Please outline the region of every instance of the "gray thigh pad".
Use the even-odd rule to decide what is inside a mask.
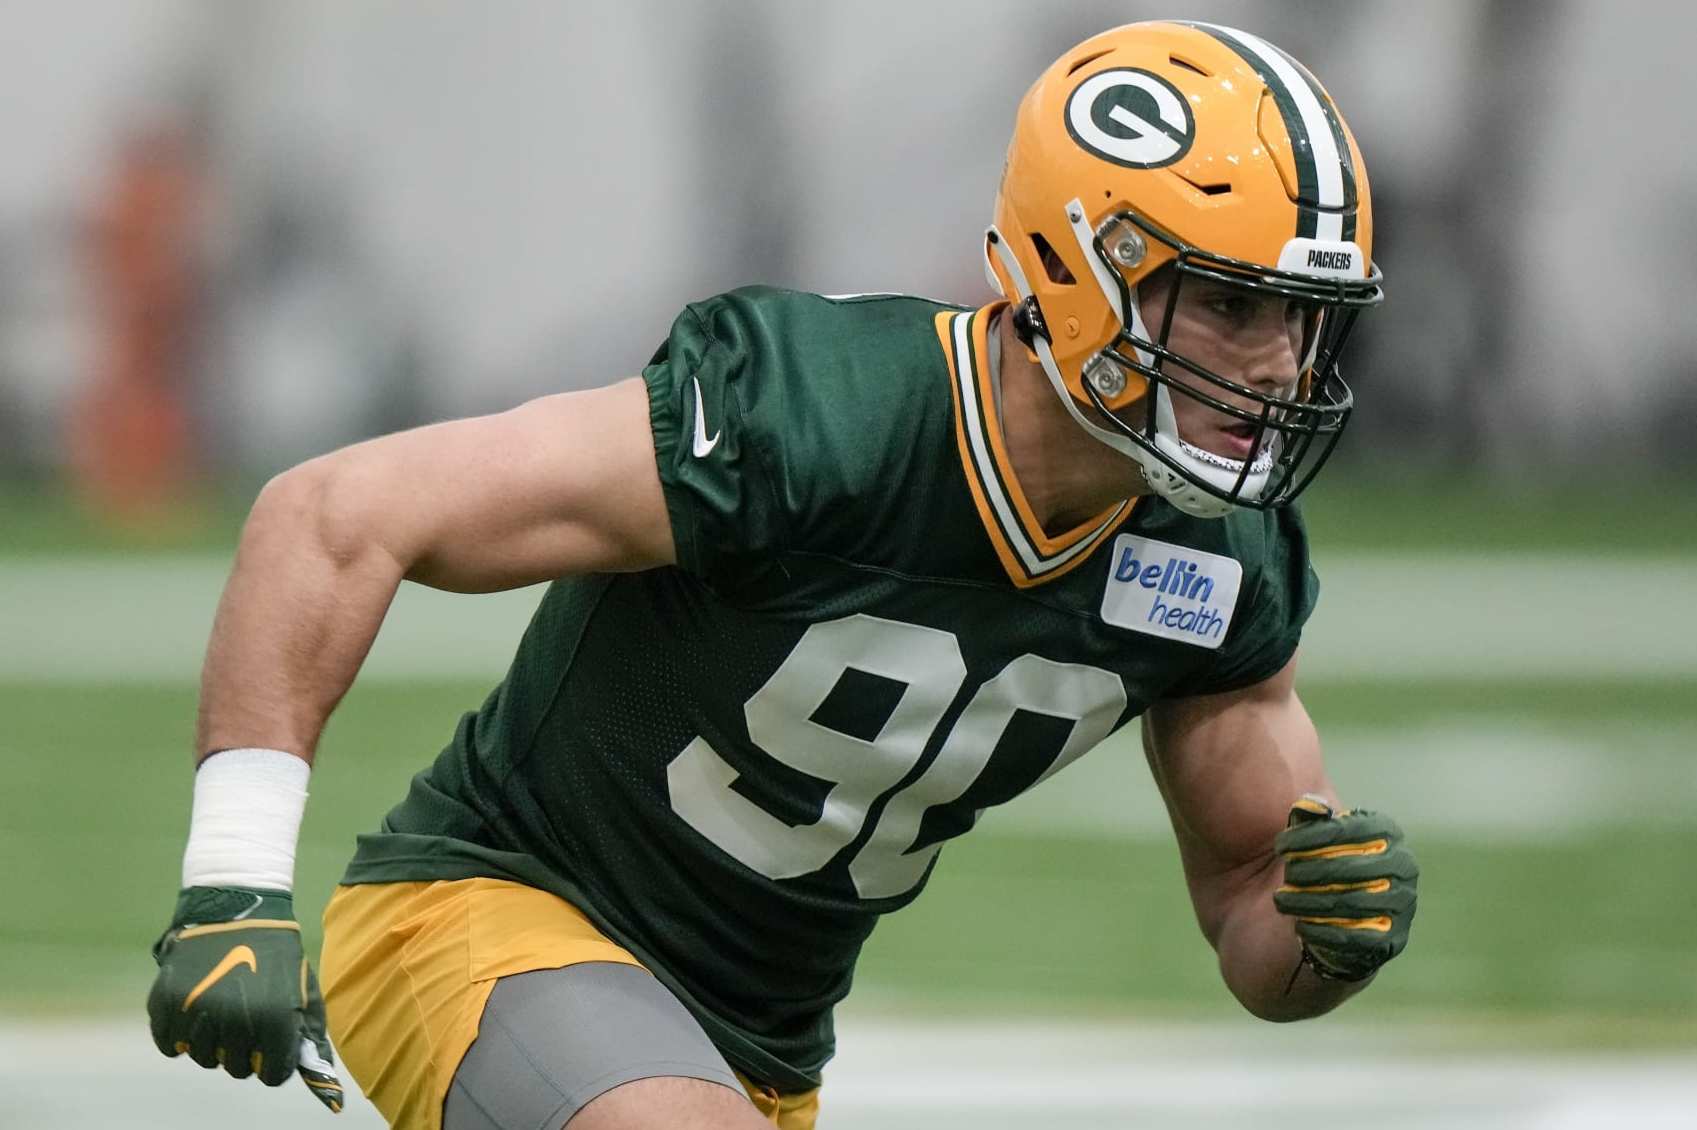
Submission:
[[[499,978],[487,1002],[478,1035],[458,1067],[444,1105],[443,1130],[557,1130],[594,1098],[624,1083],[650,1077],[679,1076],[717,1082],[744,1094],[738,1079],[697,1022],[665,987],[644,969],[614,962],[591,962]]]

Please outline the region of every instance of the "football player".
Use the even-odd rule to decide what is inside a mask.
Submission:
[[[1125,26],[1078,45],[1041,76],[1021,103],[984,256],[1000,300],[976,310],[895,294],[836,298],[751,287],[687,306],[639,378],[354,445],[279,475],[255,502],[216,618],[204,671],[191,836],[148,1010],[160,1050],[275,1084],[297,1071],[332,1110],[341,1102],[324,1016],[350,1070],[393,1125],[419,1128],[812,1127],[833,1017],[873,923],[919,895],[943,843],[1137,718],[1175,830],[1195,911],[1229,989],[1254,1015],[1284,1021],[1322,1014],[1358,991],[1406,944],[1417,868],[1393,820],[1338,803],[1295,686],[1297,638],[1318,594],[1296,498],[1334,447],[1352,406],[1337,360],[1357,314],[1381,300],[1364,163],[1332,100],[1306,69],[1263,39],[1225,27],[1171,22]],[[502,682],[358,849],[324,915],[323,1000],[301,950],[291,892],[295,843],[315,745],[403,579],[466,593],[552,581]]]

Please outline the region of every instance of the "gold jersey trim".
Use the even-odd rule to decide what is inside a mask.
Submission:
[[[1069,531],[1051,538],[1043,531],[1014,474],[994,404],[987,335],[994,316],[1008,305],[1003,301],[971,312],[938,314],[935,325],[951,370],[958,445],[966,478],[987,535],[1012,582],[1019,588],[1033,587],[1061,576],[1087,559],[1133,511],[1135,500],[1123,500]]]

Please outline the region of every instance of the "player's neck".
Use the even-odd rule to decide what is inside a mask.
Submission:
[[[1010,317],[997,318],[996,332],[1000,334],[1001,425],[1013,470],[1029,505],[1047,534],[1058,534],[1076,527],[1119,500],[1148,491],[1136,466],[1129,459],[1085,434],[1059,401],[1041,367],[1012,331]]]

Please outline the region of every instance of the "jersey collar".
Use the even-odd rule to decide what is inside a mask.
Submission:
[[[985,530],[1010,579],[1020,588],[1033,587],[1061,576],[1084,561],[1131,514],[1133,500],[1122,500],[1079,526],[1056,537],[1045,535],[1014,475],[995,405],[987,336],[994,317],[1008,306],[1004,301],[974,311],[938,314],[935,325],[950,369],[955,408],[957,440],[965,475]]]

